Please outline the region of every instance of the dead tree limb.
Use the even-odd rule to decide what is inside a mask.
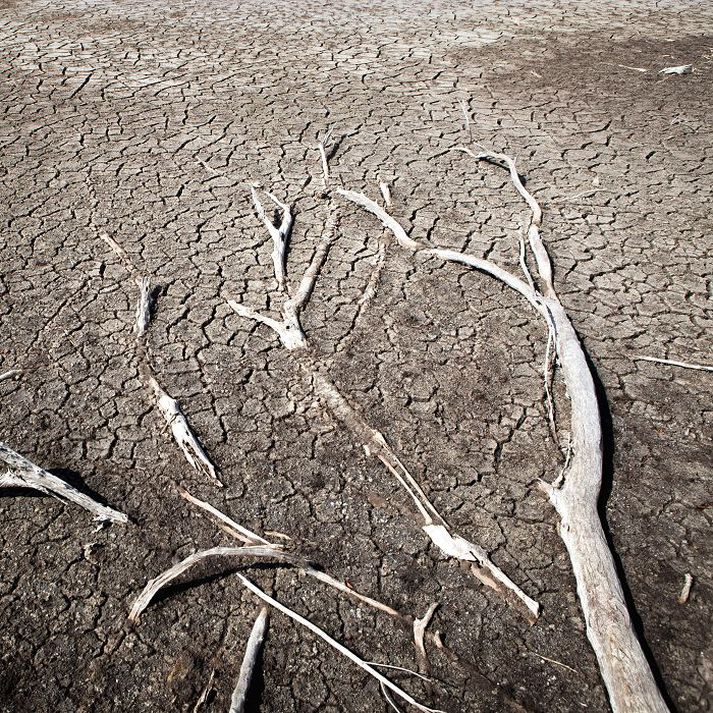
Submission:
[[[173,436],[188,463],[199,473],[208,477],[219,487],[224,487],[217,474],[216,469],[192,429],[178,402],[167,393],[158,382],[147,345],[147,331],[152,317],[153,303],[149,278],[140,274],[133,262],[121,245],[113,238],[104,232],[98,236],[110,247],[133,278],[139,289],[139,294],[136,306],[134,330],[137,337],[136,352],[139,363],[139,372],[142,380],[151,393],[157,406],[170,428]]]
[[[543,211],[524,185],[510,156],[485,151],[477,154],[464,147],[464,152],[479,161],[486,161],[507,170],[514,186],[530,209],[531,219],[528,231],[529,246],[537,268],[539,287],[527,283],[491,262],[456,251],[431,248],[412,239],[395,219],[363,194],[340,190],[342,196],[370,212],[392,231],[400,245],[418,254],[435,256],[445,261],[467,265],[496,278],[523,296],[545,320],[548,328],[554,335],[555,349],[571,403],[571,437],[572,455],[559,477],[552,484],[542,481],[541,486],[559,515],[561,537],[567,549],[576,579],[578,595],[586,623],[587,635],[596,655],[614,713],[664,713],[668,710],[633,627],[612,554],[606,539],[598,513],[598,508],[602,477],[602,427],[595,384],[584,351],[571,321],[554,288],[550,257],[540,235]]]
[[[5,475],[0,477],[0,488],[7,487],[21,487],[34,489],[63,501],[72,502],[77,505],[92,513],[97,521],[106,521],[124,524],[128,523],[128,515],[101,504],[64,481],[39,467],[10,448],[5,443],[0,443],[0,459],[9,469]]]
[[[239,315],[265,325],[274,331],[285,348],[295,354],[298,362],[312,378],[315,389],[333,415],[357,437],[368,453],[381,461],[413,501],[419,513],[423,531],[445,556],[471,563],[471,571],[484,584],[524,605],[531,620],[537,619],[540,605],[530,597],[490,560],[488,553],[479,546],[453,534],[444,518],[430,501],[419,484],[391,448],[382,434],[370,426],[342,394],[329,374],[325,364],[310,346],[300,321],[300,315],[308,300],[334,237],[334,212],[330,212],[327,228],[302,279],[297,293],[293,295],[286,281],[286,242],[280,230],[266,218],[263,211],[259,209],[258,214],[265,224],[273,242],[273,265],[275,278],[286,294],[281,321],[260,313],[233,300],[228,301],[229,306]],[[378,212],[384,225],[392,231],[399,243],[413,250],[419,249],[420,245],[408,237],[402,227],[376,204],[362,196],[339,190],[341,194],[354,196]],[[520,280],[493,265],[493,269],[506,275],[536,302],[535,291]],[[279,204],[284,207],[283,215],[291,215],[289,207]],[[253,201],[260,205],[253,188]]]

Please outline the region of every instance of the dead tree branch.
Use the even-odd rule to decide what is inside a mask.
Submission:
[[[268,326],[276,333],[284,347],[298,356],[298,362],[311,377],[316,391],[334,416],[358,438],[368,453],[381,461],[413,501],[420,515],[422,529],[445,556],[472,563],[472,571],[479,580],[495,590],[513,597],[526,608],[529,618],[536,619],[540,606],[497,567],[482,548],[451,532],[448,524],[428,498],[419,484],[391,448],[382,434],[371,427],[341,393],[329,374],[326,366],[310,347],[300,321],[300,315],[312,291],[334,236],[334,212],[330,212],[327,229],[302,279],[297,293],[293,296],[286,282],[284,251],[280,253],[280,259],[273,262],[275,277],[284,287],[286,298],[282,310],[284,318],[280,321],[257,312],[233,300],[227,301],[232,309],[240,315]],[[420,245],[408,237],[402,227],[378,205],[360,194],[340,190],[339,193],[353,200],[378,215],[400,244],[413,250],[420,249]],[[522,281],[487,261],[479,261],[489,265],[496,274],[502,274],[537,304],[534,290]],[[275,226],[270,223],[268,229],[275,245],[279,239]],[[434,251],[449,259],[451,251]]]
[[[550,257],[540,235],[542,212],[536,200],[525,188],[512,159],[505,155],[485,151],[477,154],[468,149],[460,149],[477,160],[489,162],[506,169],[515,188],[530,208],[531,218],[528,234],[529,246],[535,261],[540,290],[490,262],[453,250],[430,249],[411,239],[397,221],[364,195],[348,191],[339,191],[344,197],[370,212],[392,231],[400,245],[415,252],[470,266],[495,277],[522,295],[545,320],[554,337],[555,348],[571,404],[572,455],[556,482],[540,484],[560,517],[560,534],[568,551],[577,583],[577,590],[586,623],[588,637],[597,657],[613,710],[617,713],[663,713],[668,710],[633,627],[614,561],[599,518],[598,505],[602,479],[602,429],[597,396],[593,378],[584,351],[569,317],[554,288]]]
[[[5,443],[0,443],[0,459],[9,469],[5,475],[0,477],[0,488],[7,487],[21,487],[34,489],[66,502],[72,502],[90,512],[94,515],[96,520],[113,522],[124,524],[128,523],[128,515],[101,504],[64,481],[39,467],[10,448]]]

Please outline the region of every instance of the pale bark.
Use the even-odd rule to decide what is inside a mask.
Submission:
[[[570,557],[589,640],[596,655],[614,713],[663,713],[668,710],[633,626],[616,567],[598,512],[603,463],[601,420],[594,381],[584,351],[569,317],[554,288],[550,257],[540,235],[542,211],[534,197],[526,190],[511,158],[505,155],[488,152],[476,154],[469,149],[460,149],[476,159],[489,161],[506,169],[514,186],[531,210],[531,221],[528,230],[528,241],[536,264],[541,290],[536,287],[521,253],[521,260],[528,282],[524,282],[491,262],[456,251],[430,248],[410,238],[400,224],[379,206],[362,194],[341,190],[341,195],[370,212],[393,232],[400,245],[417,253],[433,255],[445,260],[471,266],[496,278],[522,295],[545,320],[550,334],[554,336],[555,349],[571,404],[571,458],[554,484],[541,483],[560,518],[560,534]]]

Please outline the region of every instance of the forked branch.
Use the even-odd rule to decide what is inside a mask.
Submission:
[[[392,230],[399,244],[415,252],[435,255],[445,260],[468,265],[498,279],[522,295],[546,319],[571,403],[571,456],[554,484],[542,482],[542,486],[560,517],[560,534],[568,551],[577,583],[577,591],[587,627],[587,635],[596,654],[614,713],[663,713],[668,710],[633,627],[614,561],[599,518],[598,503],[602,478],[602,431],[596,388],[585,353],[567,313],[554,290],[550,257],[540,235],[542,212],[536,200],[525,188],[512,159],[505,155],[485,151],[477,154],[468,149],[460,149],[472,157],[493,163],[506,169],[515,188],[525,201],[532,213],[528,233],[529,245],[534,257],[542,292],[490,262],[457,251],[426,248],[408,236],[390,215],[363,195],[349,191],[339,191],[343,196],[366,209]]]

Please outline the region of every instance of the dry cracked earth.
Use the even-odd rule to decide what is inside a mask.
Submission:
[[[554,259],[557,285],[606,393],[607,467],[602,509],[639,627],[673,710],[710,711],[713,675],[711,374],[634,360],[638,354],[711,363],[711,349],[713,25],[713,9],[702,2],[386,2],[244,1],[47,2],[0,0],[0,254],[2,258],[0,372],[21,368],[21,376],[0,381],[0,441],[131,517],[131,525],[100,528],[85,511],[25,490],[5,490],[0,503],[0,710],[9,712],[226,711],[258,603],[233,574],[239,570],[368,660],[416,668],[411,632],[398,623],[284,567],[224,562],[188,573],[130,626],[127,611],[147,580],[194,551],[232,540],[177,495],[181,485],[257,532],[278,531],[332,575],[407,613],[422,616],[432,601],[441,603],[432,623],[458,660],[430,648],[433,684],[394,672],[389,675],[423,702],[448,711],[609,711],[552,508],[535,487],[537,477],[554,478],[562,460],[548,428],[541,381],[546,332],[519,297],[483,274],[418,258],[390,243],[370,307],[358,305],[377,263],[383,232],[377,222],[324,189],[315,137],[333,125],[332,183],[377,196],[381,180],[391,185],[394,213],[411,235],[518,268],[517,236],[529,216],[503,172],[450,150],[469,140],[512,154],[544,211],[543,236]],[[305,374],[267,328],[237,316],[226,304],[230,297],[264,310],[276,304],[268,235],[253,212],[248,187],[257,181],[295,208],[289,275],[300,275],[333,213],[338,233],[304,317],[304,329],[342,391],[387,438],[456,530],[485,547],[498,565],[543,607],[536,624],[430,545],[399,485],[326,410]],[[251,711],[389,711],[375,681],[291,620],[273,614]],[[222,474],[223,490],[188,467],[143,382],[133,327],[137,288],[129,271],[98,235],[110,234],[156,288],[156,310],[146,340],[160,382],[179,402]],[[561,438],[567,427],[567,394],[556,384]],[[688,63],[694,73],[664,77],[658,69]],[[687,572],[695,579],[688,603],[677,602]],[[462,102],[471,118],[465,131]]]

